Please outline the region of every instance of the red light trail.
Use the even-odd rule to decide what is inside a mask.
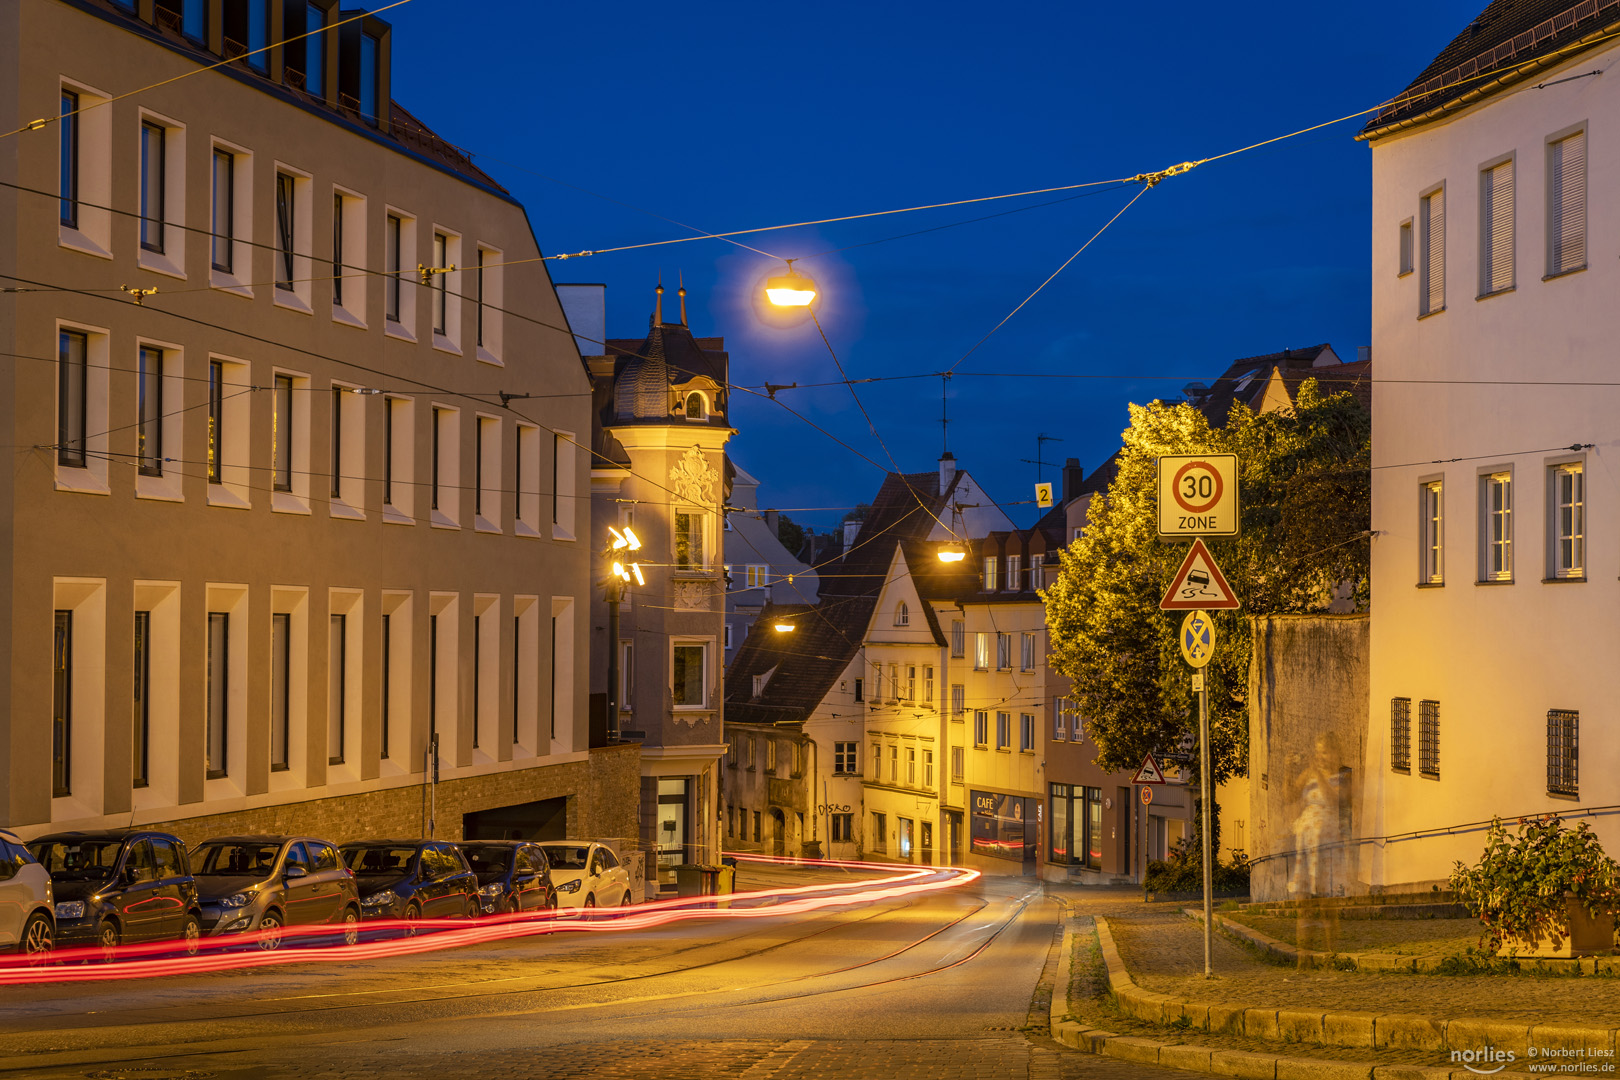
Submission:
[[[0,959],[0,986],[153,978],[288,964],[373,960],[558,932],[627,932],[698,920],[744,920],[804,914],[828,908],[869,903],[960,887],[982,876],[977,870],[950,867],[915,867],[823,860],[806,863],[796,859],[738,854],[735,859],[767,865],[823,867],[885,872],[887,876],[856,882],[836,882],[730,894],[662,900],[627,908],[534,912],[491,917],[471,922],[459,920],[379,920],[358,924],[361,935],[396,935],[382,940],[287,949],[296,938],[329,938],[342,932],[342,926],[327,925],[281,928],[282,947],[276,951],[225,952],[257,944],[257,933],[202,938],[197,955],[172,956],[183,944],[173,940],[118,947],[111,962],[102,962],[103,951],[95,946],[55,951],[46,958],[12,957]]]

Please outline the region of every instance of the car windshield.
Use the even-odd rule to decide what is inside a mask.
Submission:
[[[200,868],[194,872],[199,876],[268,876],[273,870],[280,848],[280,844],[260,843],[220,843],[203,845],[192,853],[192,864]]]
[[[461,849],[473,871],[478,874],[501,873],[510,868],[516,851],[513,847],[493,846],[465,846]]]
[[[60,841],[43,842],[27,845],[30,851],[52,876],[66,880],[100,880],[110,878],[117,863],[122,839],[106,840]]]
[[[408,873],[416,853],[416,847],[379,846],[343,848],[340,853],[345,865],[357,875],[384,875],[401,876]]]
[[[586,845],[546,845],[545,850],[552,869],[571,870],[585,870],[590,848]]]

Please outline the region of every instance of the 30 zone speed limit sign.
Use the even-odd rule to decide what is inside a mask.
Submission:
[[[1236,454],[1163,456],[1158,458],[1158,535],[1168,538],[1190,538],[1198,536],[1236,536],[1239,530],[1238,472]]]

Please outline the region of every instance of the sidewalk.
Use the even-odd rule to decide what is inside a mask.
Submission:
[[[1493,1071],[1499,1063],[1519,1075],[1546,1065],[1549,1050],[1564,1073],[1615,1078],[1616,1024],[1620,1022],[1620,980],[1611,977],[1457,976],[1297,970],[1264,960],[1261,953],[1218,934],[1214,943],[1215,980],[1204,979],[1202,926],[1182,914],[1109,904],[1113,914],[1102,918],[1070,915],[1063,956],[1071,965],[1069,994],[1055,993],[1051,1010],[1053,1037],[1070,1046],[1132,1061],[1260,1080],[1469,1080],[1477,1074],[1457,1062],[1452,1051],[1497,1053],[1480,1071]]]

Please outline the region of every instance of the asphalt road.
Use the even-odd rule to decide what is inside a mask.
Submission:
[[[1060,905],[1041,885],[1018,879],[984,879],[949,891],[787,917],[685,923],[624,933],[564,933],[358,963],[252,968],[153,980],[0,988],[0,1078],[86,1077],[107,1080],[396,1077],[446,1080],[467,1076],[640,1078],[731,1077],[764,1080],[834,1077],[1146,1079],[1179,1075],[1076,1053],[1046,1039],[1040,986],[1055,974]],[[772,872],[780,882],[803,883],[792,871]]]

